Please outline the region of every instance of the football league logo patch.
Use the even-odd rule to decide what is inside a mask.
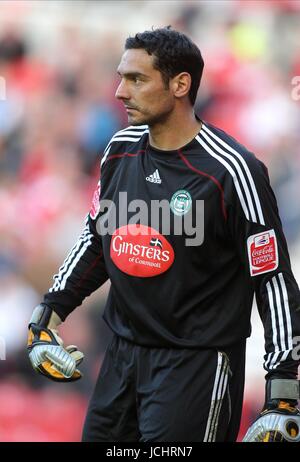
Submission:
[[[255,276],[276,270],[278,266],[278,252],[276,235],[273,229],[265,232],[256,234],[248,237],[247,242],[248,255],[249,259],[250,272],[251,276]]]
[[[99,212],[100,208],[100,196],[101,186],[101,182],[99,181],[96,189],[93,196],[91,209],[90,211],[90,215],[93,220],[96,218]]]

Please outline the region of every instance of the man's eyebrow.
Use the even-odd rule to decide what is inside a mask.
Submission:
[[[130,77],[146,77],[148,76],[140,72],[135,71],[122,73],[118,70],[117,69],[117,73],[119,76]]]

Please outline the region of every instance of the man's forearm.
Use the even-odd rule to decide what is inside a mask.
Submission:
[[[96,233],[92,220],[88,216],[85,229],[68,255],[59,271],[54,277],[54,284],[44,296],[43,302],[50,306],[59,316],[63,321],[76,307],[80,305],[84,299],[98,288],[108,279],[103,256],[100,237]]]

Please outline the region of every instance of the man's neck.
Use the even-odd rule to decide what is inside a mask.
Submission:
[[[164,123],[154,125],[149,127],[149,142],[152,147],[162,150],[176,150],[189,143],[197,134],[201,128],[201,123],[195,116],[194,111],[182,115],[176,114],[171,115]]]

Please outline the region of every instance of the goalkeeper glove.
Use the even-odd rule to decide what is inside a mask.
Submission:
[[[57,327],[62,322],[59,316],[48,306],[42,303],[35,308],[29,323],[28,345],[27,346],[31,363],[34,369],[43,375],[55,381],[63,382],[74,381],[79,379],[83,376],[77,367],[82,361],[84,356],[82,352],[78,351],[76,346],[72,345],[64,347],[62,339],[58,336]]]
[[[273,379],[266,382],[266,399],[264,407],[262,411],[254,423],[249,428],[242,442],[300,442],[300,412],[297,406],[297,401],[299,397],[299,383],[297,380],[283,379]]]

